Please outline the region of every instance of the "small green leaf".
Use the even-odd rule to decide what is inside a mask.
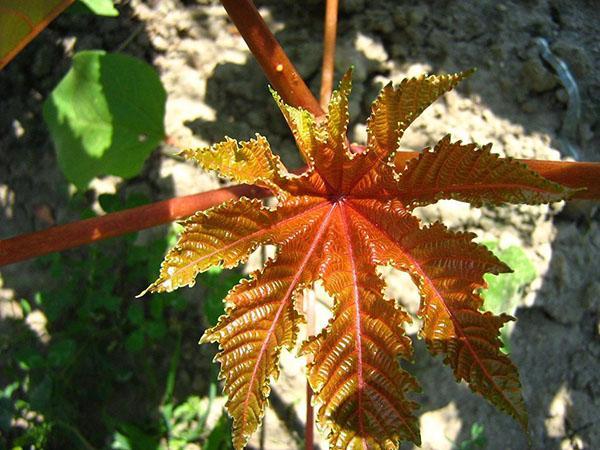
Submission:
[[[143,349],[145,340],[145,336],[143,331],[138,329],[132,333],[128,336],[125,342],[125,347],[129,352],[134,353],[141,351]]]
[[[40,383],[36,385],[31,389],[29,397],[31,406],[34,409],[41,411],[43,411],[52,406],[51,401],[53,389],[53,379],[47,374]]]
[[[96,304],[94,309],[103,309],[112,313],[117,313],[122,300],[120,297],[114,295],[106,294],[99,296],[93,296],[92,299]]]
[[[230,420],[226,412],[223,413],[217,423],[212,430],[203,446],[203,450],[224,450],[233,448],[230,429]]]
[[[166,335],[167,331],[167,327],[163,321],[152,321],[146,323],[145,328],[147,335],[152,339],[157,340],[162,338]]]
[[[79,0],[79,3],[83,4],[90,10],[94,13],[98,15],[109,16],[118,16],[119,14],[118,10],[114,6],[112,0]]]
[[[154,449],[158,448],[158,440],[153,436],[147,433],[143,429],[132,423],[120,422],[118,426],[119,430],[115,433],[113,442],[111,446],[112,449],[125,450],[141,450]]]
[[[514,270],[512,273],[506,273],[497,275],[485,274],[484,278],[488,285],[487,289],[482,291],[482,296],[484,300],[484,309],[492,312],[496,314],[506,313],[513,314],[519,302],[518,292],[535,280],[537,275],[535,267],[521,248],[516,246],[511,246],[501,251],[497,242],[490,241],[482,243],[501,260]],[[505,324],[501,331],[500,338],[503,344],[502,351],[507,354],[511,354],[510,330],[509,325]]]
[[[488,288],[483,291],[482,294],[485,302],[483,307],[495,314],[506,313],[512,314],[518,300],[515,295],[527,285],[534,281],[537,275],[535,267],[521,247],[511,246],[500,251],[498,244],[494,242],[484,242],[483,244],[501,260],[514,270],[510,273],[495,275],[487,274],[483,277],[488,284]]]
[[[122,203],[117,195],[113,194],[105,194],[98,195],[98,201],[100,205],[104,212],[108,213],[112,213],[118,211],[123,208]]]
[[[140,326],[144,321],[144,311],[142,305],[139,303],[133,303],[128,309],[127,315],[128,319],[133,325]]]
[[[151,316],[155,319],[161,319],[163,316],[163,312],[165,305],[164,300],[163,302],[163,297],[159,296],[153,296],[150,300],[150,312]]]
[[[50,349],[48,355],[48,360],[51,365],[55,367],[59,367],[65,365],[73,355],[77,347],[76,342],[71,339],[64,339],[53,344]]]
[[[203,300],[203,311],[209,325],[214,326],[217,324],[219,317],[225,313],[225,306],[222,299],[226,296],[228,292],[234,285],[238,283],[240,279],[240,275],[234,272],[223,272],[221,268],[217,267],[211,267],[208,271],[201,275],[201,279],[199,283],[207,288]]]
[[[39,354],[37,350],[31,347],[24,347],[17,350],[15,355],[15,359],[22,370],[27,371],[36,369],[44,367],[45,363],[45,360],[43,356]]]
[[[29,302],[25,299],[21,299],[20,302],[19,302],[23,312],[23,315],[26,316],[30,314],[32,310],[32,308]]]
[[[115,175],[127,178],[138,175],[146,158],[165,136],[164,121],[166,93],[156,72],[143,61],[123,54],[109,54],[103,51],[85,51],[76,54],[73,59],[73,66],[67,74],[44,103],[44,118],[50,130],[57,152],[59,164],[67,178],[78,188],[83,190],[94,177],[105,174]]]

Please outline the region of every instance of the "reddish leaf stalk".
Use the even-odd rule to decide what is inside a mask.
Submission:
[[[176,198],[83,221],[76,222],[10,238],[0,241],[0,266],[67,249],[174,221],[192,214],[197,210],[205,209],[224,201],[244,195],[250,196],[265,197],[269,193],[246,186],[237,186],[184,197]],[[576,194],[574,198],[600,200],[600,163],[527,160],[522,161],[546,178],[570,187],[587,189]],[[265,49],[269,47],[274,54],[285,54],[260,17],[250,0],[222,0],[247,42],[254,42],[250,47],[263,66],[269,62],[270,54]],[[306,108],[318,114],[323,113],[317,101],[303,83],[305,89],[301,95],[292,88],[297,81],[291,83],[287,77],[281,77],[271,69],[270,81],[282,93],[295,92],[292,96],[284,97],[287,101]],[[417,156],[418,152],[399,152],[396,161],[406,161]],[[289,67],[297,74],[290,62]],[[270,47],[260,43],[269,43]]]
[[[293,106],[301,106],[316,116],[322,116],[324,113],[315,97],[310,91],[302,78],[274,36],[270,31],[251,0],[221,0],[221,2],[247,44],[272,86],[281,96],[285,102]]]
[[[171,222],[191,215],[196,211],[206,209],[231,199],[236,199],[242,196],[266,197],[270,193],[252,186],[241,185],[232,187],[219,189],[203,193],[175,198],[150,204],[64,225],[52,227],[41,231],[21,235],[8,239],[0,240],[0,266],[13,263],[49,253],[64,250]]]
[[[314,409],[312,403],[313,391],[307,378],[306,385],[306,411],[305,434],[305,450],[314,450]],[[313,336],[315,333],[315,309],[316,303],[314,290],[304,292],[304,308],[306,316],[307,324],[306,328],[307,332],[307,336]],[[307,365],[312,362],[312,357],[307,354]]]
[[[320,95],[320,104],[322,109],[326,111],[333,88],[335,61],[336,38],[337,28],[338,4],[338,0],[327,0],[324,28],[324,47],[322,67]]]
[[[338,0],[327,0],[324,25],[324,45],[322,65],[320,96],[320,106],[326,112],[329,102],[333,88],[334,71],[338,10]],[[307,377],[306,388],[306,410],[305,433],[305,450],[314,450],[314,408],[312,402],[313,392]],[[315,308],[316,304],[314,291],[307,291],[304,296],[305,302],[305,310],[307,322],[307,336],[313,336],[315,333]],[[307,357],[307,365],[312,362],[312,358],[309,354]]]
[[[62,12],[76,0],[64,0],[55,7],[46,17],[36,24],[32,26],[28,19],[26,20],[31,29],[29,33],[11,50],[2,58],[0,60],[0,70],[6,65],[32,40],[42,31]],[[16,15],[20,15],[17,11]],[[6,7],[1,9],[6,10]]]
[[[53,252],[61,251],[83,245],[171,222],[188,216],[199,210],[207,209],[222,202],[243,196],[263,198],[269,195],[269,192],[245,185],[240,185],[167,200],[94,218],[53,227],[41,231],[20,235],[0,241],[0,266],[11,264]],[[520,160],[546,178],[569,187],[586,189],[575,194],[573,198],[582,199],[600,200],[600,163],[592,162],[577,162]],[[403,162],[418,156],[418,152],[399,152],[395,161]]]

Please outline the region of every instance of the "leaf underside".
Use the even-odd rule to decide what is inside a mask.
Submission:
[[[318,422],[327,430],[331,449],[396,449],[402,440],[421,443],[412,392],[419,390],[416,380],[399,365],[399,358],[411,359],[412,348],[403,326],[411,318],[382,293],[384,286],[376,271],[377,266],[391,265],[410,274],[422,294],[419,315],[424,323],[420,334],[433,355],[442,354],[458,380],[464,380],[470,387],[527,428],[527,415],[521,392],[517,369],[500,350],[499,330],[510,317],[481,311],[482,301],[478,293],[485,284],[483,274],[511,271],[486,248],[473,242],[474,234],[450,232],[440,222],[423,228],[409,210],[447,197],[480,205],[484,203],[541,203],[567,198],[571,191],[540,177],[519,163],[490,154],[489,146],[481,148],[444,139],[403,168],[394,164],[394,156],[404,130],[430,104],[470,73],[421,77],[386,86],[375,101],[368,122],[367,150],[360,154],[350,154],[347,137],[350,72],[342,79],[339,90],[333,93],[326,118],[318,121],[306,111],[284,104],[276,92],[272,92],[309,167],[301,176],[290,175],[262,137],[239,143],[230,139],[211,147],[183,151],[183,156],[238,182],[254,183],[271,189],[278,202],[276,208],[266,208],[259,201],[242,198],[199,213],[187,220],[180,241],[163,262],[159,279],[147,289],[158,293],[193,284],[197,274],[216,264],[228,268],[242,262],[260,245],[271,244],[278,248],[276,257],[229,292],[226,299],[227,309],[217,325],[206,332],[201,341],[218,342],[221,350],[216,359],[220,362],[228,410],[233,419],[234,447],[243,448],[262,420],[272,381],[279,375],[278,362],[281,348],[293,349],[302,317],[298,312],[301,293],[320,279],[334,302],[333,318],[317,336],[310,337],[301,347],[301,354],[312,355],[307,377],[315,393]]]

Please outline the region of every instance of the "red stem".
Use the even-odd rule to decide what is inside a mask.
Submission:
[[[320,104],[322,109],[326,110],[330,99],[333,88],[333,83],[335,63],[336,36],[337,30],[338,0],[327,0],[324,28],[324,49],[322,67],[320,95]]]
[[[175,198],[150,204],[64,225],[52,227],[41,231],[21,235],[0,241],[0,266],[13,263],[49,253],[64,250],[171,222],[191,215],[197,211],[206,209],[231,199],[236,199],[242,196],[265,197],[271,194],[267,191],[251,186],[241,185],[228,188],[224,188],[198,194]]]
[[[314,409],[312,403],[313,392],[308,379],[308,375],[307,373],[306,390],[306,411],[305,434],[305,450],[314,450]],[[315,310],[316,304],[314,291],[311,290],[304,293],[304,307],[307,323],[307,336],[309,337],[315,335]],[[308,366],[312,361],[312,355],[308,354],[307,357],[307,372],[308,370]]]
[[[60,251],[167,223],[186,217],[197,211],[206,209],[222,202],[243,196],[263,198],[271,194],[267,191],[252,186],[240,185],[167,200],[94,218],[62,225],[31,233],[21,235],[11,238],[0,240],[0,266],[14,263],[53,252]],[[549,180],[557,182],[569,187],[587,189],[575,194],[573,198],[600,200],[600,163],[527,160],[520,160]],[[419,152],[398,152],[396,162],[401,163],[418,156]]]
[[[59,251],[174,221],[227,200],[237,198],[242,195],[263,197],[269,194],[265,191],[247,186],[238,186],[169,200],[141,207],[14,237],[0,241],[0,266],[13,263],[52,252]],[[292,73],[297,74],[285,54],[260,17],[251,2],[247,0],[222,0],[252,50],[263,66],[273,67],[268,63],[270,53],[265,50],[270,48],[273,55],[283,54],[286,64],[283,71],[286,75]],[[586,190],[575,194],[575,198],[600,200],[600,163],[587,163],[552,161],[522,160],[543,176],[553,181],[575,188],[586,188]],[[269,79],[287,101],[304,107],[316,114],[323,113],[316,100],[302,81],[303,90],[291,89],[298,84],[299,77],[291,81],[276,71],[266,70]],[[401,162],[416,157],[418,152],[399,152],[396,161]]]
[[[338,10],[338,0],[327,0],[326,5],[324,28],[324,44],[321,81],[320,98],[320,105],[323,110],[327,110],[327,106],[329,102],[333,88],[334,69]],[[313,392],[307,375],[306,390],[306,411],[305,434],[305,450],[314,450],[314,410],[312,402]],[[316,305],[314,291],[309,291],[305,293],[305,310],[307,321],[307,337],[315,335],[315,317],[316,313],[315,309]],[[312,359],[311,355],[307,355],[307,371]]]
[[[293,106],[301,106],[316,116],[322,116],[324,113],[315,97],[314,97],[278,42],[269,29],[251,0],[221,0],[221,2],[247,44],[269,81],[285,102]]]

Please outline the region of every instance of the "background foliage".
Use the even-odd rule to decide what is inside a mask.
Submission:
[[[172,228],[166,236],[140,244],[136,235],[89,247],[82,253],[77,252],[51,255],[39,261],[40,266],[52,275],[52,284],[31,299],[21,299],[20,304],[25,316],[38,309],[47,319],[47,323],[35,334],[23,319],[11,321],[12,332],[0,335],[4,369],[0,399],[0,448],[66,448],[157,449],[179,449],[192,442],[204,442],[204,449],[227,449],[229,425],[225,416],[207,427],[208,415],[215,416],[216,371],[212,371],[202,392],[190,392],[189,387],[177,385],[177,380],[182,364],[181,339],[197,339],[198,329],[189,329],[187,317],[198,314],[194,306],[180,294],[153,296],[144,300],[135,300],[135,287],[149,282],[167,247],[172,244],[175,233]],[[239,274],[225,274],[213,270],[200,281],[206,285],[202,314],[207,325],[214,324],[222,309],[222,294],[239,278]],[[139,205],[146,199],[133,195],[122,202],[117,195],[100,196],[100,203],[106,212]],[[80,208],[81,196],[74,196],[73,207]]]

